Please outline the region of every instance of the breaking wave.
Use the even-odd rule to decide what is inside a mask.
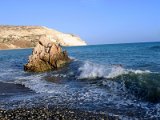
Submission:
[[[157,73],[154,73],[148,70],[140,70],[126,69],[124,68],[120,65],[103,65],[97,64],[87,61],[86,60],[83,64],[79,64],[74,70],[71,66],[68,66],[72,68],[65,71],[64,70],[57,72],[52,72],[48,74],[47,73],[21,77],[17,78],[15,82],[16,84],[20,84],[36,92],[37,93],[48,93],[61,94],[65,92],[71,90],[73,93],[74,88],[77,84],[77,87],[82,84],[75,83],[74,82],[73,89],[70,89],[71,85],[70,82],[64,82],[66,78],[66,80],[72,81],[84,79],[88,79],[91,83],[90,86],[91,88],[92,84],[106,86],[104,87],[113,91],[116,93],[120,90],[122,90],[125,94],[129,95],[133,95],[140,99],[153,102],[159,102],[160,98],[159,84],[158,79],[159,81],[159,72],[157,77]],[[84,86],[88,84],[86,84],[81,85]],[[110,79],[114,79],[115,80],[110,80]]]
[[[152,72],[148,70],[140,70],[126,69],[121,66],[123,65],[106,65],[108,66],[103,65],[95,64],[87,61],[79,68],[80,74],[78,77],[78,79],[85,79],[98,80],[98,78],[102,78],[102,86],[106,86],[106,88],[112,88],[115,90],[113,91],[118,91],[120,89],[125,92],[128,94],[126,95],[133,95],[137,98],[141,100],[148,101],[154,103],[158,103],[160,100],[160,88],[159,90],[160,84],[160,74],[156,72]],[[116,88],[118,87],[114,85],[119,85],[118,89]],[[110,79],[115,79],[113,80],[108,80]],[[113,87],[108,87],[111,85]],[[112,83],[114,84],[109,84]]]
[[[97,64],[87,61],[83,64],[85,65],[83,65],[79,68],[80,74],[78,77],[78,79],[90,79],[103,78],[112,79],[117,77],[121,75],[132,73],[136,74],[140,74],[151,73],[151,71],[147,70],[144,71],[140,70],[126,69],[124,68],[120,65],[111,65],[105,66],[107,65],[101,65]]]

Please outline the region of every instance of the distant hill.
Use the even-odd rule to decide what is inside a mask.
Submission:
[[[72,34],[67,34],[57,31],[53,29],[50,29],[46,27],[40,26],[0,26],[0,49],[6,49],[23,48],[27,48],[34,47],[37,43],[41,37],[46,37],[55,42],[58,43],[63,46],[79,46],[86,45],[86,42],[82,40],[79,37]]]

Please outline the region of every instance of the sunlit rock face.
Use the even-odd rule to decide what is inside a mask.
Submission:
[[[67,63],[70,62],[70,58],[68,56],[66,51],[63,51],[59,44],[54,43],[54,42],[49,39],[48,39],[45,37],[41,37],[41,40],[40,38],[39,42],[33,50],[32,55],[29,56],[28,64],[24,65],[24,69],[25,71],[36,72],[42,72],[50,70],[55,70],[63,66]]]
[[[46,39],[50,39],[50,40],[63,46],[79,46],[86,45],[86,42],[84,41],[79,37],[72,34],[67,34],[57,31],[53,29],[50,29],[46,27],[40,26],[0,26],[0,49],[9,49],[22,48],[26,48],[35,47],[38,42],[41,38],[42,37],[46,37]]]

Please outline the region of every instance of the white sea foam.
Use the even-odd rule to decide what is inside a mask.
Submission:
[[[124,74],[128,74],[130,72],[137,74],[150,73],[150,71],[132,70],[125,69],[122,67],[117,65],[113,66],[109,65],[108,66],[96,64],[91,62],[87,61],[78,69],[80,72],[80,76],[79,74],[78,79],[89,79],[104,78],[111,79]],[[21,84],[30,89],[35,91],[37,93],[59,93],[66,90],[67,86],[66,84],[56,84],[52,82],[49,82],[43,79],[46,75],[45,73],[43,74],[34,75],[22,77],[17,77],[15,83],[17,84]],[[59,77],[66,77],[66,75],[60,74],[55,74],[52,76]],[[62,89],[63,87],[63,91]]]
[[[120,66],[112,66],[110,71],[107,76],[103,76],[106,78],[114,78],[123,74],[127,74],[127,71],[123,68]]]
[[[136,74],[141,74],[148,73],[152,73],[152,72],[148,70],[143,70],[145,71],[141,70],[135,70],[132,69],[128,70],[128,72],[132,72]]]
[[[79,70],[81,73],[79,77],[78,76],[79,79],[88,78],[93,78],[102,77],[107,73],[104,66],[96,64],[94,64],[90,62],[86,61],[88,62],[84,62],[86,63],[81,67],[80,66]]]
[[[78,77],[78,79],[89,79],[102,78],[106,78],[110,79],[115,78],[121,75],[131,73],[138,74],[151,73],[151,71],[147,70],[144,71],[140,70],[126,69],[119,65],[112,65],[114,66],[108,65],[108,66],[96,64],[88,61],[87,61],[83,64],[84,65],[79,68],[80,74]]]
[[[78,59],[74,58],[76,57],[70,56],[69,57],[69,58],[75,61],[78,61]]]
[[[64,88],[66,87],[64,86],[65,87],[60,87],[60,85],[57,85],[51,82],[46,81],[42,79],[43,77],[43,75],[36,75],[32,76],[34,75],[31,76],[18,78],[15,82],[17,84],[21,84],[28,88],[29,88],[37,93],[57,93],[61,92],[61,89]]]

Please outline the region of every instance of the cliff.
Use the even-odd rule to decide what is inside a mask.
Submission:
[[[86,42],[82,40],[79,37],[72,34],[66,34],[52,29],[46,28],[48,27],[36,26],[0,26],[0,49],[7,49],[22,48],[26,48],[35,47],[35,46],[42,37],[46,37],[46,38],[51,40],[52,41],[61,45],[62,46],[79,46],[86,45]]]

